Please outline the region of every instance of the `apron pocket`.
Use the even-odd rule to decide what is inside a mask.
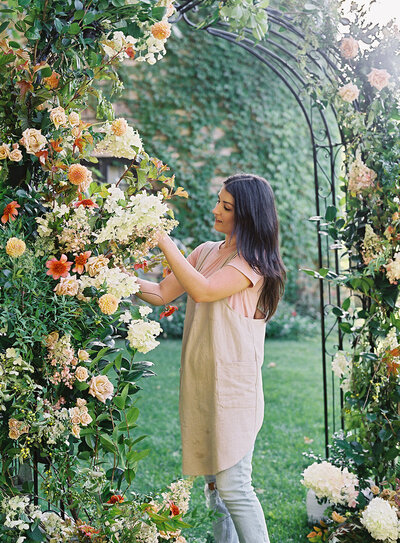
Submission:
[[[258,367],[256,361],[232,361],[228,363],[226,361],[217,361],[216,366],[216,392],[218,404],[224,407],[231,408],[256,408],[257,398]]]

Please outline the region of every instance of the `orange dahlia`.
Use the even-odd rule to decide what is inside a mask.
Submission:
[[[124,501],[124,497],[121,495],[112,495],[108,501],[106,502],[109,504],[121,503]]]
[[[54,258],[46,262],[46,267],[48,268],[47,275],[50,275],[56,280],[63,276],[63,278],[67,277],[73,262],[68,261],[67,256],[63,254],[62,255],[59,261],[55,258]]]
[[[80,185],[85,184],[89,176],[89,171],[86,167],[79,164],[73,164],[69,166],[67,175],[70,182],[75,185]]]
[[[151,28],[151,32],[154,38],[161,40],[165,40],[166,39],[170,36],[171,32],[171,26],[168,22],[164,21],[162,21],[155,23]]]
[[[9,221],[13,221],[15,220],[18,213],[17,208],[18,208],[22,207],[15,201],[13,201],[8,204],[5,207],[3,212],[3,216],[1,218],[1,222],[4,224],[8,222]]]
[[[75,265],[73,269],[72,268],[72,272],[76,272],[80,274],[84,273],[86,263],[91,254],[91,251],[87,251],[75,257]]]
[[[90,199],[84,199],[79,201],[74,204],[75,207],[80,207],[78,206],[83,205],[84,207],[88,207],[99,208],[99,206]]]

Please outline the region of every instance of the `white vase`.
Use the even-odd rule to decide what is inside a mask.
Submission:
[[[322,503],[318,503],[318,500],[313,490],[309,489],[307,493],[306,501],[306,505],[308,520],[309,524],[315,524],[327,517],[323,514],[327,507],[329,507],[330,503],[328,500],[324,500]]]

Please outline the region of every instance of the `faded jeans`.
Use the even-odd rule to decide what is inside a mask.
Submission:
[[[213,524],[215,543],[270,543],[264,515],[260,504],[251,483],[251,476],[252,468],[251,464],[253,449],[246,456],[235,465],[214,475],[205,475],[205,492],[207,507],[223,515],[216,518]],[[209,483],[214,483],[216,487],[213,491],[209,489]]]

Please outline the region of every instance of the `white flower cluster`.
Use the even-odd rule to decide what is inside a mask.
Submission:
[[[148,524],[144,522],[141,522],[139,533],[135,534],[137,542],[144,543],[158,543],[159,539],[158,537],[159,533],[155,524]]]
[[[21,533],[29,530],[31,524],[37,519],[41,517],[41,512],[39,508],[31,504],[28,496],[17,495],[11,498],[9,497],[5,498],[1,503],[2,510],[5,515],[4,527],[5,527],[17,530]],[[26,536],[20,535],[16,541],[16,543],[22,543],[26,540]]]
[[[313,490],[318,498],[325,498],[335,504],[347,505],[350,507],[356,507],[356,499],[359,493],[355,487],[358,486],[358,480],[356,476],[349,472],[347,468],[341,469],[324,460],[322,463],[314,463],[303,472],[303,480],[301,481],[304,486]]]
[[[338,351],[335,355],[332,362],[332,370],[338,378],[342,379],[340,387],[345,391],[349,390],[350,386],[350,378],[352,370],[352,361],[349,355],[343,351]]]
[[[378,497],[374,497],[371,501],[362,514],[360,520],[363,525],[375,540],[384,541],[388,543],[396,543],[400,535],[400,525],[395,508],[382,498]]]
[[[138,350],[139,352],[146,353],[155,348],[160,343],[154,338],[157,336],[163,331],[159,323],[155,321],[146,321],[138,319],[139,320],[133,320],[129,323],[127,338],[131,347]]]
[[[397,329],[393,325],[389,331],[384,338],[378,339],[377,344],[377,355],[384,355],[387,350],[393,350],[399,346],[397,336]]]
[[[193,478],[189,478],[185,479],[181,479],[177,481],[170,484],[168,492],[161,494],[165,502],[173,502],[179,509],[180,513],[186,514],[188,512],[190,499],[190,492],[193,485]]]
[[[87,275],[81,276],[80,281],[80,288],[81,292],[88,287],[94,287],[98,289],[105,283],[106,285],[107,293],[112,294],[119,300],[119,299],[130,296],[138,292],[140,288],[136,277],[123,272],[118,268],[113,268],[103,267],[95,277],[90,277]]]
[[[39,426],[38,437],[45,440],[48,444],[56,444],[57,441],[65,435],[70,433],[70,417],[67,409],[63,407],[63,409],[49,413],[44,413],[43,418],[43,423]]]
[[[106,38],[101,41],[101,44],[105,53],[106,53],[108,57],[120,60],[120,61],[126,58],[130,58],[126,51],[130,47],[134,47],[138,40],[131,36],[125,36],[122,31],[118,31],[113,33],[111,38]]]
[[[41,522],[43,526],[44,530],[46,534],[48,543],[65,543],[72,540],[75,532],[72,521],[69,519],[63,520],[60,516],[55,513],[50,511],[47,511],[41,514]]]
[[[120,158],[135,159],[138,153],[142,152],[143,146],[139,133],[128,125],[124,134],[119,136],[112,131],[112,125],[107,123],[101,131],[105,131],[105,138],[96,145],[94,152],[101,155],[105,154]]]
[[[163,217],[168,210],[168,206],[162,201],[162,194],[152,195],[143,192],[130,197],[127,208],[120,207],[117,211],[115,199],[113,205],[110,200],[109,206],[114,206],[114,215],[108,220],[106,225],[98,234],[96,242],[101,243],[105,241],[114,241],[118,243],[126,243],[130,240],[136,237],[147,237],[152,230],[159,229],[167,221]],[[175,224],[175,221],[168,221]]]

